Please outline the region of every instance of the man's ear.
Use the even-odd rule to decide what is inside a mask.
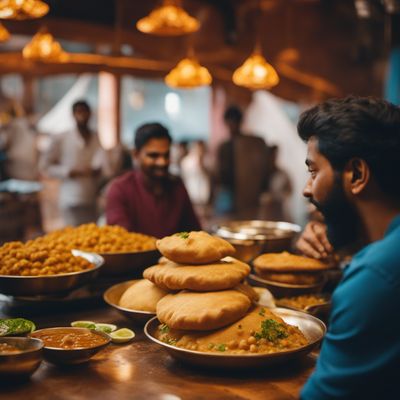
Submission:
[[[360,158],[353,158],[347,163],[344,172],[344,176],[345,184],[350,192],[354,195],[358,195],[363,191],[370,180],[370,169],[366,161]]]

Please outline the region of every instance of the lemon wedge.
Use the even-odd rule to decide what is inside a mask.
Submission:
[[[126,328],[122,328],[122,329],[117,330],[109,334],[112,340],[112,342],[117,343],[122,343],[127,342],[131,340],[135,337],[135,332],[131,330]]]
[[[116,331],[117,327],[117,326],[113,324],[103,323],[95,323],[95,330],[104,332],[105,333],[109,334],[112,332]]]
[[[91,321],[77,320],[79,321],[75,321],[71,322],[71,326],[74,327],[86,328],[91,329],[95,329],[96,327],[96,326],[95,322]]]

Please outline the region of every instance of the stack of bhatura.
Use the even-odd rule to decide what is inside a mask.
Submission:
[[[224,352],[232,354],[253,353],[269,353],[289,349],[307,344],[307,340],[298,328],[288,325],[280,318],[269,311],[257,305],[258,295],[251,287],[243,283],[250,272],[250,266],[232,257],[235,251],[234,247],[226,241],[202,231],[196,232],[184,232],[169,236],[157,241],[157,247],[163,256],[160,263],[145,270],[143,276],[160,289],[173,292],[166,295],[158,301],[156,309],[157,317],[161,324],[157,331],[156,337],[166,343],[187,349],[208,352]]]
[[[281,253],[268,253],[258,256],[253,262],[255,272],[263,279],[270,281],[293,285],[314,285],[320,283],[324,278],[324,272],[332,266],[317,259],[291,254],[287,252],[283,252]]]

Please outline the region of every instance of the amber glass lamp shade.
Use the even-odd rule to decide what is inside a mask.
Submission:
[[[0,19],[13,19],[20,20],[40,18],[47,14],[49,11],[49,6],[42,1],[38,0],[0,0]]]
[[[0,23],[0,41],[1,43],[5,42],[10,39],[10,34],[8,30],[6,29],[4,25]]]
[[[269,89],[275,86],[279,83],[279,78],[276,71],[257,50],[235,71],[232,78],[236,85],[255,90],[260,89]]]
[[[67,57],[67,53],[64,52],[59,42],[57,42],[51,34],[44,31],[40,31],[34,35],[32,39],[23,49],[23,58],[28,59],[39,61],[61,62],[66,61]]]
[[[168,86],[175,88],[194,88],[200,86],[210,85],[212,81],[211,75],[207,69],[199,64],[198,61],[193,58],[184,58],[169,72],[165,78],[165,81]]]
[[[159,7],[154,9],[148,16],[139,20],[136,25],[138,30],[144,33],[162,36],[174,36],[192,33],[198,30],[200,26],[199,20],[189,15],[184,9],[180,7],[180,2],[176,0],[175,1],[169,0],[164,0],[163,4]]]

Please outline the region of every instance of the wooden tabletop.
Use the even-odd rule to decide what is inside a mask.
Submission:
[[[60,400],[97,399],[156,399],[160,400],[199,399],[261,399],[278,400],[297,399],[300,390],[315,366],[315,355],[311,354],[299,361],[288,364],[251,370],[230,372],[221,370],[213,371],[188,366],[173,359],[158,345],[149,341],[144,335],[142,326],[134,324],[109,307],[103,306],[81,311],[78,303],[73,310],[29,317],[36,323],[38,328],[57,326],[68,326],[73,320],[93,320],[99,322],[115,323],[119,327],[128,327],[136,332],[136,339],[126,344],[111,344],[87,363],[75,366],[62,367],[43,362],[38,369],[27,382],[15,384],[0,383],[0,397],[9,400],[22,399],[26,400],[45,399]],[[13,317],[26,316],[20,314]]]

